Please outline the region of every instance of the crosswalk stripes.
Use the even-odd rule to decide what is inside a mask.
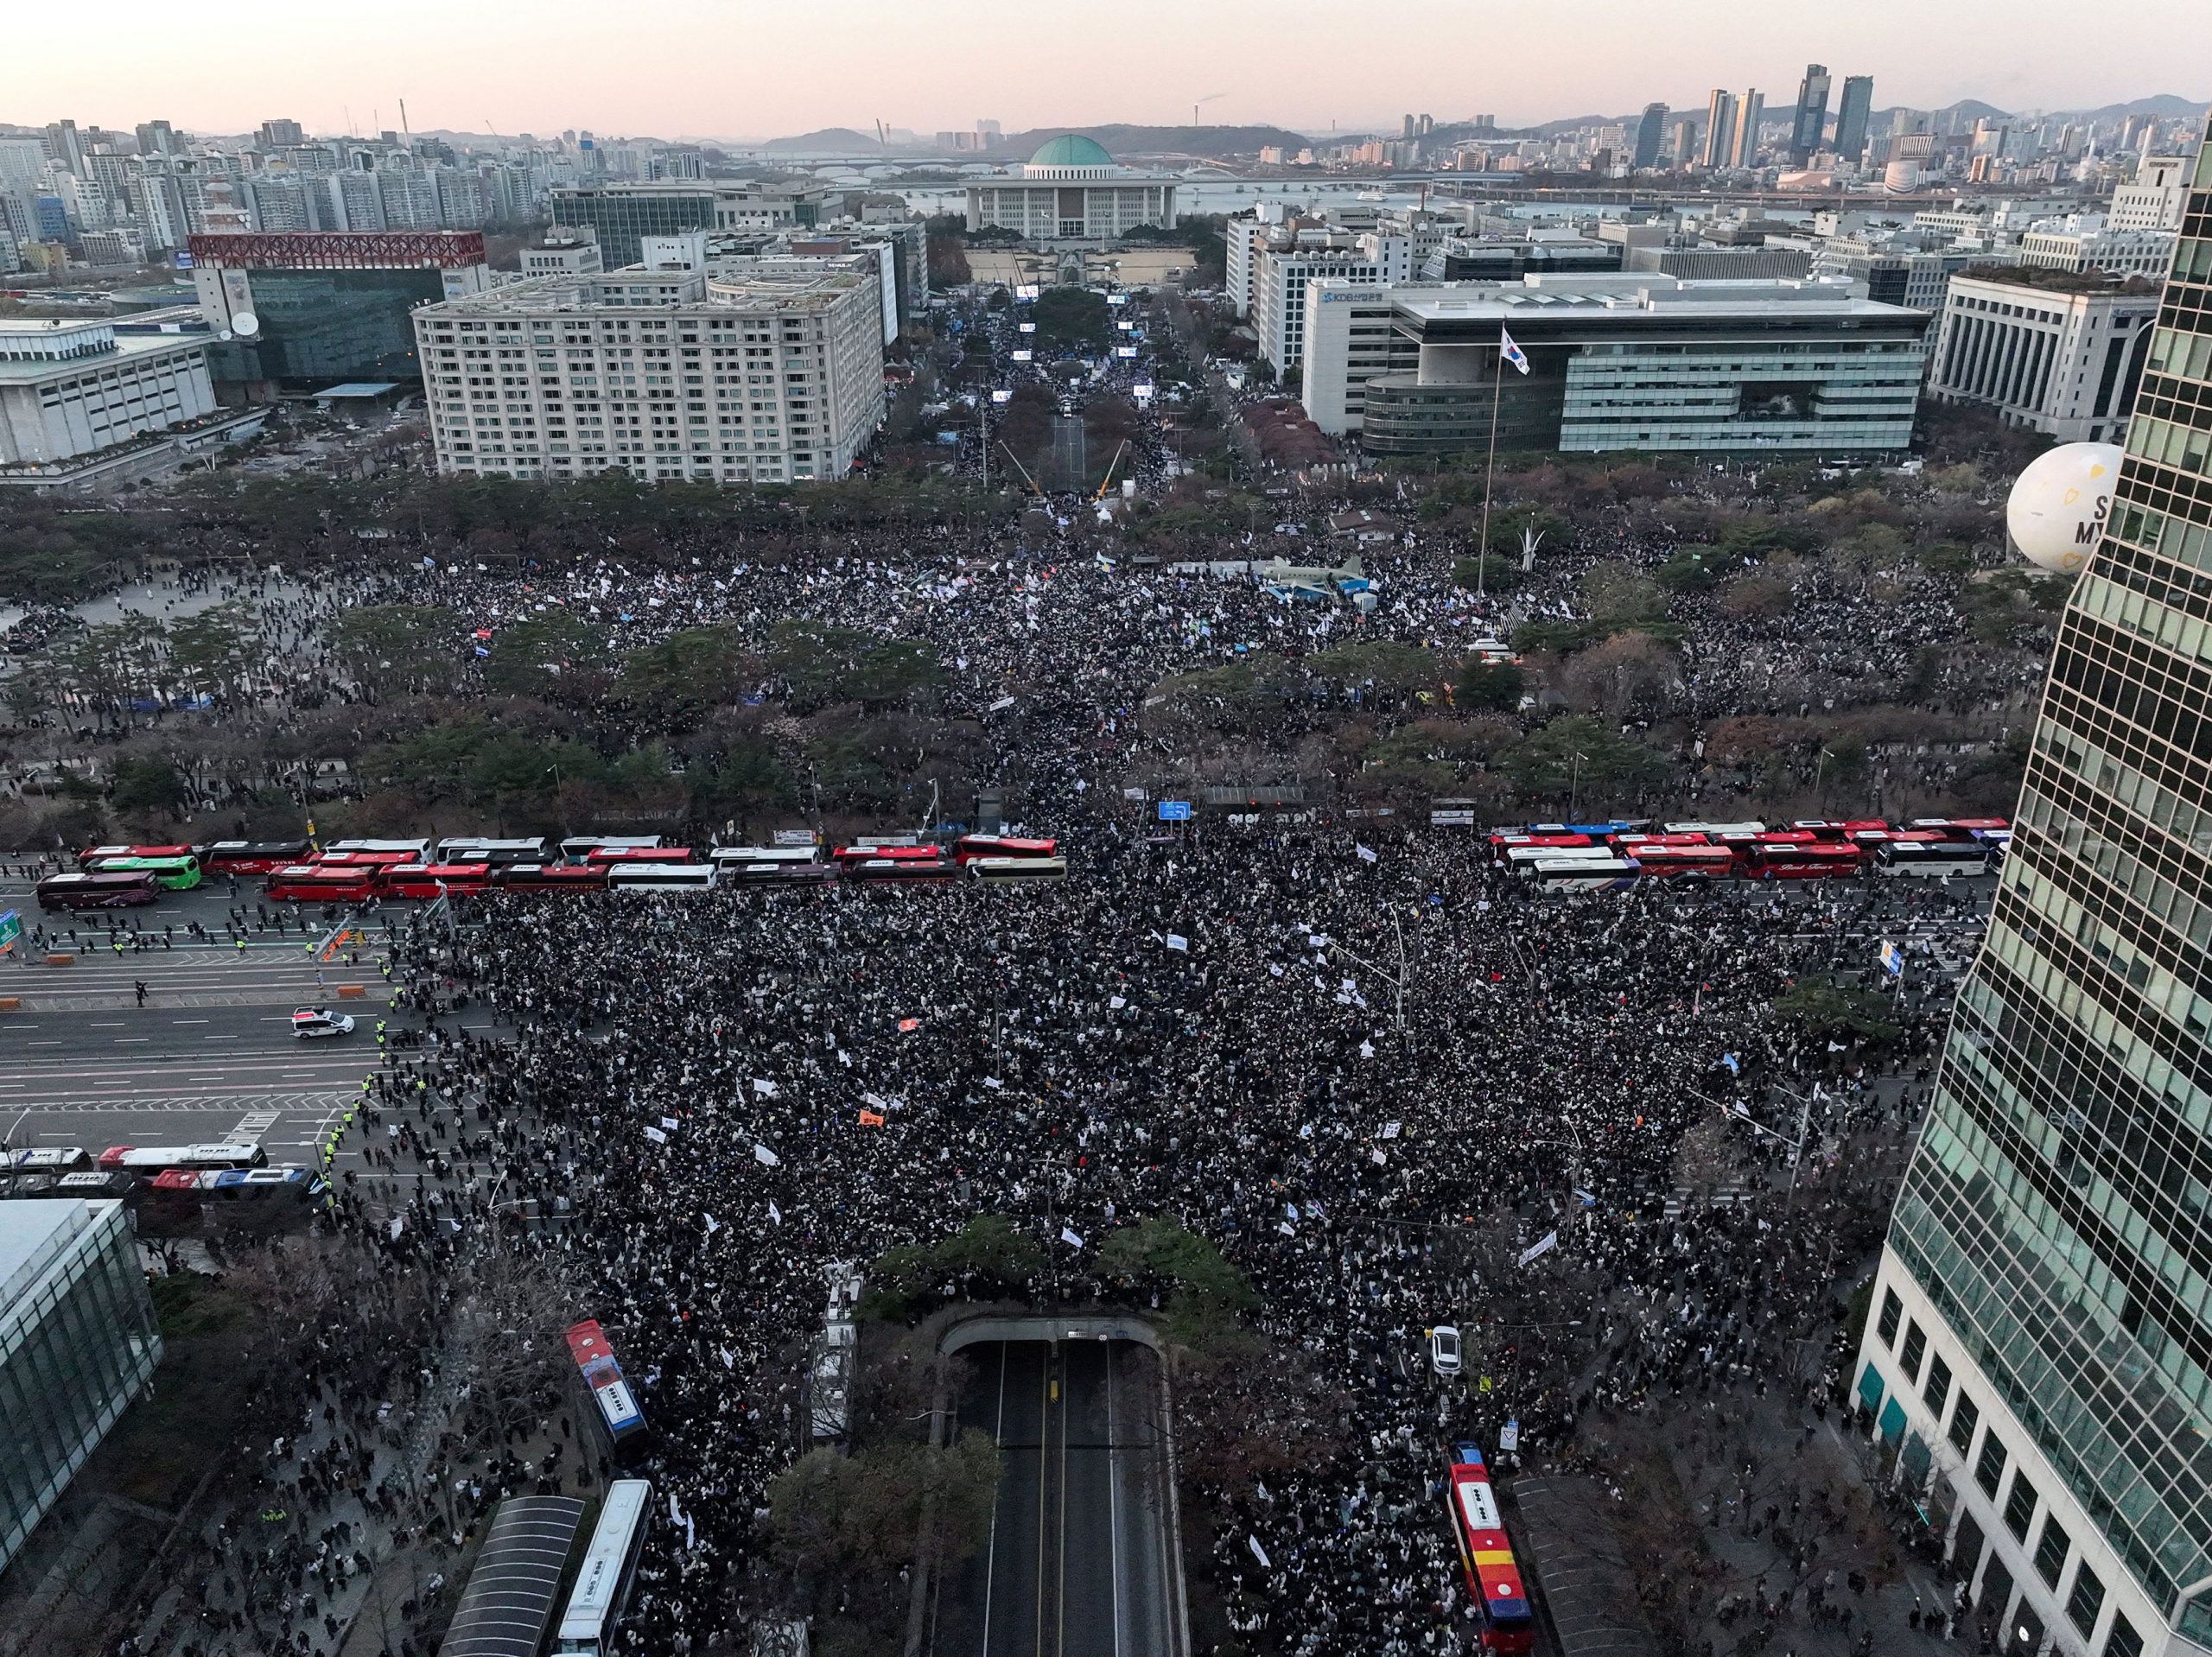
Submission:
[[[1726,1185],[1715,1189],[1705,1201],[1703,1206],[1723,1207],[1748,1203],[1756,1200],[1761,1193],[1740,1185]],[[1688,1186],[1678,1186],[1669,1195],[1663,1210],[1667,1217],[1675,1217],[1693,1205],[1694,1192]]]
[[[232,1132],[231,1138],[234,1140],[257,1143],[282,1117],[283,1111],[264,1109],[247,1113]]]

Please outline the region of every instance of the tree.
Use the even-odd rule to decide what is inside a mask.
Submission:
[[[1610,632],[1663,619],[1667,608],[1665,594],[1648,574],[1637,567],[1619,560],[1599,563],[1585,573],[1580,581],[1581,598],[1592,622]]]
[[[656,709],[663,725],[674,725],[678,715],[730,699],[745,655],[734,630],[723,625],[684,629],[632,652],[623,664],[620,685],[634,706]]]
[[[1517,712],[1526,692],[1527,675],[1518,663],[1509,662],[1488,663],[1475,657],[1462,665],[1454,686],[1454,706],[1464,711],[1488,710]]]
[[[1580,711],[1608,713],[1617,719],[1656,718],[1670,708],[1685,689],[1677,652],[1656,638],[1637,632],[1616,635],[1575,655],[1559,671],[1558,682],[1567,704]]]
[[[794,707],[801,711],[834,702],[854,702],[875,707],[904,701],[938,683],[943,674],[930,646],[919,641],[883,638],[855,628],[788,619],[777,624],[770,638],[769,666],[787,683]]]
[[[182,814],[188,800],[187,781],[166,757],[155,755],[124,758],[116,764],[110,800],[118,812],[162,816],[172,819]]]
[[[365,606],[344,611],[330,626],[326,638],[332,651],[359,681],[385,693],[405,689],[434,693],[449,689],[457,676],[462,632],[460,619],[449,610],[435,606],[390,605]]]
[[[1104,296],[1078,287],[1056,286],[1045,289],[1032,306],[1032,319],[1036,326],[1036,340],[1040,348],[1057,352],[1103,348],[1112,337],[1111,310]]]
[[[601,666],[605,634],[563,610],[548,609],[498,632],[482,663],[485,683],[496,693],[524,695],[542,695],[559,681]]]
[[[196,690],[232,689],[245,675],[266,658],[267,651],[261,616],[251,604],[235,600],[210,607],[170,624],[166,638],[171,661],[187,684]]]
[[[1522,790],[1538,797],[1567,797],[1579,790],[1586,800],[1596,794],[1633,793],[1653,784],[1666,771],[1664,758],[1645,744],[1622,737],[1592,718],[1581,714],[1556,717],[1516,744],[1503,757],[1503,768]]]
[[[1517,588],[1526,578],[1517,558],[1511,558],[1495,551],[1478,556],[1459,556],[1452,561],[1452,578],[1455,585],[1469,592],[1479,589],[1491,594],[1503,594]]]
[[[1878,1043],[1891,1042],[1902,1033],[1899,1026],[1885,1015],[1891,1010],[1882,997],[1867,992],[1841,987],[1825,979],[1806,977],[1795,982],[1771,1003],[1777,1018],[1802,1028],[1807,1036],[1819,1042],[1851,1035]]]
[[[889,1575],[924,1553],[940,1565],[956,1563],[973,1553],[987,1534],[1001,1470],[999,1452],[990,1436],[971,1427],[947,1447],[901,1443],[861,1449],[847,1457],[828,1449],[810,1451],[768,1483],[772,1546],[785,1564],[802,1577],[819,1583],[861,1572]]]

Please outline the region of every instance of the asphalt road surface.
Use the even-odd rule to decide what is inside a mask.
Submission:
[[[1157,1361],[1147,1349],[1132,1342],[1081,1341],[987,1343],[969,1349],[977,1377],[961,1399],[959,1425],[990,1433],[1001,1450],[1001,1474],[988,1540],[943,1584],[931,1645],[938,1657],[1176,1657],[1164,1502],[1166,1473]]]
[[[219,932],[215,944],[191,943],[179,924],[175,946],[114,951],[102,922],[78,917],[78,947],[60,946],[73,964],[49,966],[36,949],[0,962],[0,997],[14,997],[16,1006],[0,1011],[0,1136],[9,1146],[149,1145],[241,1139],[262,1142],[272,1162],[314,1163],[323,1129],[378,1065],[373,1027],[387,1000],[383,978],[368,951],[359,964],[316,967],[299,933],[251,935],[243,950],[219,937],[226,901],[194,892],[138,915],[145,933],[158,938],[170,918],[185,915]],[[291,1034],[293,1009],[323,1004],[354,1013],[360,1027],[353,1037],[305,1041]],[[359,999],[338,1000],[340,984],[360,985]]]

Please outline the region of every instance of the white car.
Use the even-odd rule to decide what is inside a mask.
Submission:
[[[304,1008],[295,1011],[290,1019],[295,1038],[337,1038],[351,1034],[355,1027],[355,1019],[351,1016],[318,1008]]]
[[[1458,1375],[1461,1369],[1461,1343],[1459,1330],[1454,1326],[1440,1325],[1428,1330],[1429,1357],[1433,1370],[1440,1376]]]

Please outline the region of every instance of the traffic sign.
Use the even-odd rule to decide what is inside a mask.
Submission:
[[[22,938],[23,930],[18,911],[10,910],[0,913],[0,951],[11,948]]]
[[[1192,814],[1192,805],[1189,802],[1161,800],[1157,806],[1158,820],[1163,822],[1179,822],[1191,820]]]

